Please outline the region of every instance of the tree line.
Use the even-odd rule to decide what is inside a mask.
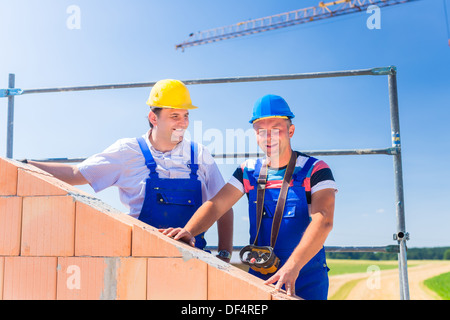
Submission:
[[[450,247],[429,247],[425,248],[407,248],[407,260],[450,260]],[[373,252],[327,252],[326,254],[327,258],[332,259],[349,259],[372,260],[397,260],[398,258],[397,253]]]

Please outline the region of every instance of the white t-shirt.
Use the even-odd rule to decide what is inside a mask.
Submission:
[[[118,187],[121,202],[130,210],[129,214],[137,218],[140,214],[145,196],[145,184],[150,172],[145,164],[145,160],[136,138],[124,138],[117,141],[102,152],[91,156],[76,166],[95,191],[99,192],[110,186]],[[153,147],[148,139],[150,130],[143,136],[157,165],[156,170],[161,178],[184,178],[188,179],[191,169],[186,166],[190,163],[191,155],[191,141],[184,139],[172,150],[168,152],[160,152]],[[211,198],[226,184],[212,156],[205,146],[198,144],[198,162],[199,166],[197,174],[202,186],[202,197],[203,203]]]

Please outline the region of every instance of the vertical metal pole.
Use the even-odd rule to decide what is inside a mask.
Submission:
[[[7,146],[6,157],[8,158],[12,158],[13,156],[13,142],[14,120],[14,95],[9,95],[8,98],[8,105],[7,126]],[[9,74],[8,88],[11,89],[15,87],[15,74]]]
[[[405,225],[404,196],[403,189],[403,179],[401,153],[400,127],[399,122],[398,95],[397,86],[396,67],[391,67],[391,73],[388,77],[389,91],[390,109],[392,138],[392,146],[397,149],[397,153],[393,156],[394,170],[395,195],[397,224],[397,233],[394,238],[398,241],[400,251],[398,256],[399,266],[400,294],[400,298],[403,300],[410,300],[407,268],[406,247],[406,241],[408,237]]]

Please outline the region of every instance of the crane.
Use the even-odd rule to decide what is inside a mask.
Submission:
[[[410,2],[416,0],[338,0],[325,3],[323,1],[314,7],[309,7],[292,11],[261,18],[248,20],[235,24],[190,34],[188,39],[181,43],[176,45],[175,48],[184,50],[186,48],[219,41],[258,33],[296,25],[320,20],[352,13],[360,12],[367,9],[372,5],[383,7],[395,5]]]

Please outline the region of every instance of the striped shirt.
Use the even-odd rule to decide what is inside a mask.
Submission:
[[[317,160],[313,165],[304,180],[302,185],[305,189],[308,204],[311,204],[311,195],[317,191],[329,188],[335,189],[337,192],[337,187],[331,170],[325,162],[321,160]],[[254,188],[250,183],[248,177],[248,172],[254,170],[256,163],[256,159],[248,159],[237,168],[228,182],[242,192],[248,194],[248,192]],[[267,181],[266,188],[281,188],[282,182],[287,166],[278,169],[268,168]],[[294,171],[294,175],[303,168],[309,158],[310,157],[302,153],[295,151],[297,155],[296,165]],[[290,185],[292,187],[292,180]]]

